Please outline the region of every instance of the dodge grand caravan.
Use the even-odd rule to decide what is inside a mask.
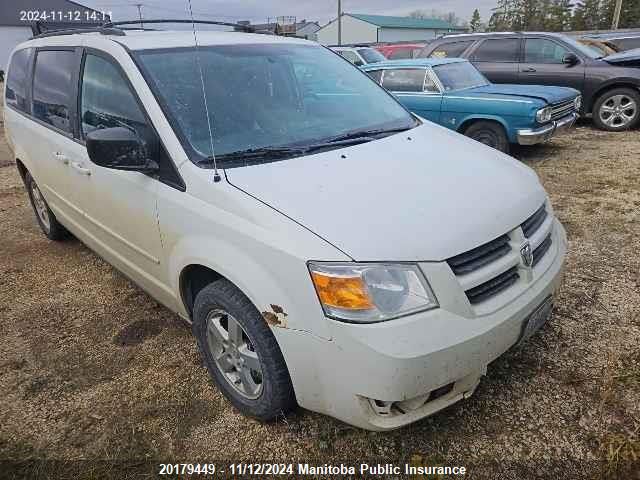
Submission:
[[[231,32],[202,32],[195,47],[191,33],[107,29],[91,33],[50,35],[23,42],[12,54],[5,91],[5,128],[41,230],[53,241],[72,233],[164,305],[191,323],[205,364],[215,384],[239,411],[266,421],[299,405],[367,429],[388,430],[413,422],[471,395],[491,362],[515,344],[521,344],[547,320],[560,279],[566,248],[566,236],[535,173],[514,159],[452,131],[415,117],[364,73],[330,50],[305,40]]]

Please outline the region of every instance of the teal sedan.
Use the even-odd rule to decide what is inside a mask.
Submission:
[[[581,106],[581,97],[578,91],[568,87],[498,84],[491,84],[468,60],[452,58],[429,58],[409,60],[387,61],[361,67],[368,74],[391,93],[411,111],[423,118],[459,132],[503,152],[508,152],[511,144],[531,145],[543,142],[567,130],[574,124]]]

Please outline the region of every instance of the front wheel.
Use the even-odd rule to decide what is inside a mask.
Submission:
[[[37,184],[29,172],[25,172],[24,182],[28,192],[29,198],[31,203],[39,225],[43,233],[51,240],[62,240],[68,237],[69,233],[58,221],[46,202]]]
[[[296,406],[295,397],[288,370],[276,339],[262,316],[246,296],[229,281],[222,279],[212,283],[200,291],[196,297],[193,314],[193,329],[202,357],[211,377],[222,392],[239,411],[263,421],[268,421],[288,412]]]
[[[479,142],[505,153],[509,153],[509,142],[504,128],[499,123],[488,121],[477,121],[472,124],[465,130],[464,134],[469,137]]]
[[[593,118],[595,123],[598,128],[609,131],[620,131],[632,128],[637,124],[640,117],[640,94],[635,90],[628,88],[617,88],[604,93],[596,100],[593,111]]]

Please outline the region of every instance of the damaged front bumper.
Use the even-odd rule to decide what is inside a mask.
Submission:
[[[527,319],[544,301],[554,294],[561,281],[567,239],[562,227],[556,220],[552,247],[544,260],[536,266],[535,280],[494,310],[471,316],[460,314],[460,305],[454,297],[448,298],[446,292],[452,290],[450,269],[439,262],[420,264],[435,291],[443,292],[439,297],[441,308],[377,324],[352,324],[326,319],[331,324],[331,341],[298,331],[289,330],[279,338],[286,352],[297,351],[287,359],[298,402],[302,407],[332,416],[353,425],[370,430],[391,430],[421,419],[473,394],[482,376],[486,374],[487,365],[518,342]]]

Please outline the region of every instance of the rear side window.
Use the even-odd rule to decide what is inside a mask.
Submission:
[[[8,73],[6,89],[6,104],[24,112],[29,112],[26,95],[27,87],[27,76],[31,57],[32,49],[24,49],[15,52],[12,58]]]
[[[90,54],[85,59],[82,79],[80,111],[81,125],[81,132],[83,139],[91,131],[102,128],[123,127],[133,130],[143,139],[148,139],[152,133],[147,124],[146,119],[127,83],[118,70],[110,61],[98,56]]]
[[[398,69],[396,70],[386,70],[383,79],[383,86],[390,91],[403,92],[423,92],[426,73],[426,69]]]
[[[433,51],[429,56],[433,58],[451,58],[460,57],[465,50],[475,42],[472,40],[470,41],[466,41],[447,43],[436,47]]]
[[[472,57],[472,61],[483,62],[517,62],[518,58],[518,52],[520,43],[519,39],[488,39],[483,42],[475,51]]]
[[[37,53],[34,73],[33,90],[33,114],[36,118],[65,132],[71,133],[73,128],[70,119],[71,94],[74,66],[75,68],[75,51],[50,51],[44,50]]]

